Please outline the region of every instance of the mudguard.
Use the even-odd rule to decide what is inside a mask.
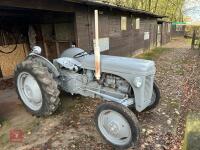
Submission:
[[[55,68],[54,64],[49,61],[49,60],[42,56],[34,53],[30,53],[27,59],[33,59],[41,63],[45,66],[49,68],[48,69],[54,74],[54,77],[58,77],[60,74],[56,67]]]

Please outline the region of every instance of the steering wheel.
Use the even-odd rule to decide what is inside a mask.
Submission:
[[[91,55],[94,54],[94,50],[92,50],[87,54]]]
[[[74,58],[79,58],[84,56],[88,54],[84,51],[82,52],[81,52],[75,55]]]

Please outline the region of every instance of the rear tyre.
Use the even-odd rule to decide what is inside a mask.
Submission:
[[[98,131],[105,140],[106,141],[111,144],[116,148],[121,149],[125,149],[136,146],[139,140],[140,134],[139,124],[137,119],[133,112],[123,105],[112,102],[106,102],[108,103],[104,103],[99,106],[98,107],[95,114],[95,121],[96,127]]]
[[[42,66],[42,64],[30,60],[26,60],[17,66],[15,72],[15,79],[16,89],[19,97],[22,102],[27,110],[34,115],[39,116],[37,117],[44,116],[48,116],[54,113],[57,109],[60,103],[58,86],[57,82],[53,79],[53,75],[49,72],[47,67]]]

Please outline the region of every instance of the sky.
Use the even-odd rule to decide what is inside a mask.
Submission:
[[[183,10],[185,15],[191,17],[194,22],[199,21],[200,21],[200,0],[186,0]]]

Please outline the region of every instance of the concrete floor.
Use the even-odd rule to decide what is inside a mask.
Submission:
[[[0,91],[0,117],[2,118],[6,118],[8,117],[13,113],[20,107],[21,103],[18,99],[17,93],[16,92],[14,88],[11,89],[1,90]]]

